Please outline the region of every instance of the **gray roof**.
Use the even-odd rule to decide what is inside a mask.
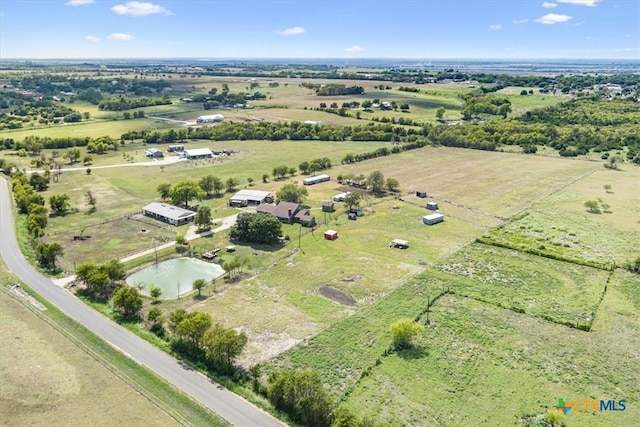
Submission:
[[[153,202],[143,207],[144,211],[152,213],[156,215],[175,220],[177,220],[191,217],[196,215],[196,213],[192,211],[175,206],[167,204],[157,202]]]
[[[239,191],[234,195],[229,199],[231,200],[263,201],[267,197],[271,195],[271,193],[267,191],[251,190],[244,189]]]
[[[156,148],[150,148],[145,151],[148,153],[153,153],[160,152],[160,150]]]
[[[200,156],[204,155],[213,156],[213,152],[208,148],[197,148],[195,149],[191,149],[185,150],[185,154],[190,157],[191,156]]]

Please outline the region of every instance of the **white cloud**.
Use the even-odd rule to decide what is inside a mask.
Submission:
[[[640,51],[640,48],[634,47],[628,47],[624,48],[620,48],[614,50],[617,52],[631,52]]]
[[[545,2],[541,5],[545,8],[555,8],[559,5],[556,3],[549,2]]]
[[[502,29],[502,25],[500,24],[493,24],[495,25],[491,25],[488,27],[492,30],[498,30]]]
[[[351,46],[351,47],[344,49],[345,52],[351,54],[358,53],[364,51],[364,48],[361,48],[363,47],[356,45]]]
[[[124,33],[113,33],[109,35],[108,34],[107,39],[113,41],[129,41],[134,39],[135,38],[133,35]]]
[[[584,6],[595,7],[597,3],[601,1],[602,0],[555,0],[559,3],[563,3],[575,5]]]
[[[65,5],[72,6],[77,6],[86,5],[90,4],[94,2],[94,0],[70,0],[66,2]]]
[[[562,14],[549,14],[545,15],[540,18],[536,19],[536,22],[543,24],[549,25],[561,23],[565,23],[573,19],[571,16]]]
[[[624,37],[627,38],[631,38],[631,34],[625,34]]]
[[[529,19],[520,19],[518,20],[513,20],[512,22],[515,24],[525,24],[529,22]]]
[[[89,42],[95,43],[100,41],[100,38],[97,37],[92,35],[87,35],[85,38],[86,41]]]
[[[284,30],[276,32],[279,34],[285,36],[291,36],[298,35],[302,34],[306,32],[306,29],[302,27],[298,26],[293,26],[295,27],[288,28]]]
[[[131,1],[123,5],[117,5],[112,7],[111,10],[113,12],[120,15],[141,16],[145,16],[153,14],[159,14],[170,15],[173,13],[162,6],[153,4],[148,2]]]

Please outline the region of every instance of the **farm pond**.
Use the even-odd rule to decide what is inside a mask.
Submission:
[[[162,290],[162,296],[170,298],[183,295],[193,290],[193,282],[198,279],[204,279],[207,283],[221,276],[225,273],[221,266],[203,261],[194,258],[182,257],[161,262],[136,272],[126,278],[126,283],[131,286],[139,287],[143,293],[148,295],[152,284]]]

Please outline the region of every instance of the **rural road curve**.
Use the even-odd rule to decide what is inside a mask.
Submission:
[[[17,244],[11,207],[11,200],[7,182],[4,178],[0,178],[0,253],[10,271],[50,303],[138,363],[145,366],[184,392],[234,425],[251,427],[284,426],[282,422],[195,371],[185,369],[175,359],[99,313],[87,306],[66,290],[54,285],[49,279],[39,273],[24,259]]]

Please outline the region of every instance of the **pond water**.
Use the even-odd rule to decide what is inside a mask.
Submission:
[[[203,279],[208,282],[217,278],[223,275],[224,271],[219,265],[199,260],[194,258],[183,257],[162,262],[139,271],[126,278],[126,283],[131,286],[139,286],[144,284],[141,291],[147,295],[150,291],[150,285],[154,285],[162,290],[162,297],[176,297],[187,293],[193,290],[192,283],[198,279]]]

